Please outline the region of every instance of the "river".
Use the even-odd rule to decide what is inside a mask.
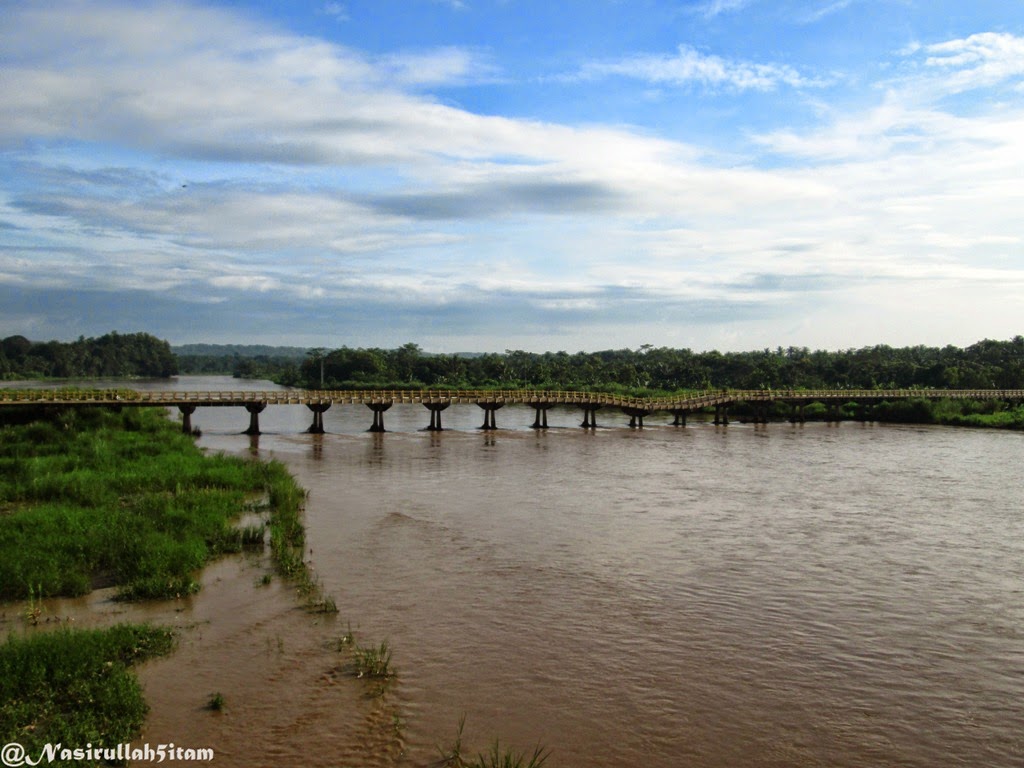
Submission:
[[[179,656],[156,664],[146,688],[155,697],[153,733],[259,743],[267,765],[428,765],[466,717],[464,743],[482,751],[497,737],[527,752],[538,742],[552,749],[549,765],[567,768],[718,766],[1021,766],[1024,751],[1024,434],[984,430],[864,424],[668,425],[656,416],[632,431],[621,413],[598,411],[598,430],[580,430],[581,410],[551,409],[548,431],[532,430],[533,410],[510,406],[497,412],[498,431],[482,432],[482,410],[466,404],[444,411],[444,433],[425,432],[430,413],[420,405],[396,405],[385,414],[386,434],[367,433],[373,416],[365,406],[335,406],[325,413],[325,436],[304,434],[312,418],[303,406],[267,407],[258,439],[242,436],[249,417],[241,408],[200,408],[193,417],[203,447],[282,460],[310,492],[306,515],[311,562],[341,611],[339,618],[295,618],[285,589],[259,590],[246,566],[222,562],[207,576],[208,608],[189,608],[192,625],[216,637],[218,617],[233,614],[232,640],[218,645],[226,660],[190,641]],[[399,676],[381,697],[338,686],[328,646],[349,627],[368,641],[389,640]],[[175,690],[215,689],[237,704],[231,725],[195,726],[205,715],[169,713]],[[241,389],[238,380],[206,378],[171,387]],[[258,765],[242,745],[209,745]]]

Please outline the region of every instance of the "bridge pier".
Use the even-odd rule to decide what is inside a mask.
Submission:
[[[596,416],[596,411],[602,406],[595,404],[587,403],[580,406],[584,412],[584,419],[580,426],[586,429],[593,429],[597,427]]]
[[[260,434],[259,419],[259,415],[266,407],[266,403],[258,402],[246,403],[244,407],[250,415],[250,422],[247,430],[243,434],[254,436]]]
[[[484,410],[484,422],[480,429],[485,430],[497,430],[495,415],[496,410],[500,409],[505,404],[493,402],[479,402],[476,404]]]
[[[323,423],[323,413],[331,407],[332,403],[328,402],[326,403],[307,403],[306,406],[313,414],[313,422],[306,432],[312,434],[324,434],[325,431]]]
[[[862,422],[875,423],[875,412],[877,401],[865,401],[858,404],[857,413],[857,419]]]
[[[715,415],[713,423],[717,426],[719,425],[724,426],[728,426],[729,422],[728,413],[728,406],[724,404],[719,404],[715,406]]]
[[[798,402],[800,403],[791,403],[792,411],[789,419],[790,423],[797,424],[795,423],[804,424],[805,422],[805,410],[806,403]]]
[[[182,432],[186,434],[191,434],[193,430],[191,420],[191,416],[195,411],[197,406],[193,405],[183,405],[179,404],[178,408],[182,415]]]
[[[389,409],[394,404],[390,401],[375,403],[369,403],[365,404],[374,412],[373,423],[368,431],[378,433],[385,432],[383,415],[385,411]]]
[[[533,424],[531,425],[533,429],[548,429],[547,412],[551,405],[547,403],[529,403],[530,407],[535,408],[535,419]]]
[[[752,422],[755,424],[768,424],[768,417],[769,405],[766,403],[756,403],[752,405],[753,415]]]
[[[441,418],[441,412],[450,406],[450,402],[426,402],[422,404],[430,410],[431,416],[430,426],[426,428],[429,431],[442,431]]]
[[[689,410],[674,409],[670,411],[674,418],[671,426],[686,426]]]
[[[643,417],[650,415],[651,411],[644,409],[629,407],[622,407],[623,412],[630,417],[629,428],[643,428]]]
[[[834,404],[830,403],[827,408],[826,421],[828,424],[833,422],[838,423],[842,420],[841,408],[843,407],[839,404]]]

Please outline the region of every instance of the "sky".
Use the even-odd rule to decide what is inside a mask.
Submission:
[[[0,338],[19,333],[37,341],[143,330],[170,341],[393,348],[410,341],[429,351],[587,351],[654,346],[730,351],[794,346],[836,350],[877,344],[957,346],[1024,333],[1024,3],[1017,0],[391,0],[0,2]]]

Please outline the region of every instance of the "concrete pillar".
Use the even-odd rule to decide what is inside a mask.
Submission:
[[[442,431],[441,418],[441,412],[450,406],[450,402],[426,402],[422,404],[431,411],[431,417],[430,426],[427,427],[428,431]]]
[[[476,404],[484,410],[484,422],[480,429],[487,430],[497,430],[495,412],[503,406],[503,403],[487,402],[479,402]]]
[[[728,413],[728,406],[723,404],[715,405],[715,413],[714,424],[716,425],[728,426],[729,422]]]
[[[385,411],[389,409],[393,403],[389,401],[388,402],[372,403],[367,403],[367,405],[374,413],[373,423],[368,431],[373,432],[385,432],[383,415]]]
[[[602,406],[590,403],[585,403],[580,406],[584,412],[584,419],[580,426],[586,429],[592,429],[597,427],[596,416],[596,411]]]
[[[253,435],[260,435],[259,418],[259,414],[266,408],[266,403],[248,403],[244,405],[250,416],[250,422],[247,430],[242,434]]]
[[[651,411],[638,408],[626,407],[621,408],[625,414],[630,416],[629,428],[643,428],[643,417],[650,415]]]
[[[674,417],[672,425],[675,426],[686,426],[687,421],[688,411],[684,410],[675,409],[670,411]]]
[[[530,403],[530,406],[535,409],[535,420],[531,427],[534,429],[548,429],[547,416],[547,412],[551,405],[547,403]]]
[[[323,413],[331,407],[331,403],[307,403],[307,408],[313,412],[313,421],[307,432],[311,434],[324,434]]]
[[[178,409],[182,414],[182,432],[186,434],[191,434],[193,429],[192,427],[191,416],[195,411],[197,406],[193,405],[178,405]]]
[[[792,403],[792,410],[789,421],[794,424],[798,423],[803,424],[805,423],[805,403]]]

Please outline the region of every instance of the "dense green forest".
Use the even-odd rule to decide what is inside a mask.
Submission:
[[[478,354],[431,354],[411,342],[395,349],[342,347],[334,350],[254,345],[188,345],[171,349],[167,342],[144,333],[111,334],[95,339],[80,338],[74,342],[32,342],[22,336],[11,336],[0,342],[0,376],[7,378],[43,378],[141,376],[164,377],[178,374],[229,374],[240,377],[269,378],[283,384],[313,388],[529,388],[620,391],[638,394],[724,388],[881,388],[1024,389],[1024,335],[1007,341],[983,340],[967,347],[894,347],[883,345],[835,351],[812,351],[803,346],[743,352],[696,351],[646,345],[639,348],[572,353],[562,352],[531,353],[519,350]]]
[[[9,379],[32,378],[165,377],[174,376],[178,371],[177,360],[167,342],[145,333],[120,334],[113,332],[98,338],[84,338],[68,343],[55,341],[33,342],[21,335],[10,336],[0,341],[0,378]]]
[[[640,348],[569,354],[565,352],[530,353],[522,351],[475,355],[439,355],[426,353],[413,343],[395,349],[349,348],[311,352],[298,368],[283,369],[276,377],[280,382],[310,388],[410,387],[463,388],[485,387],[628,391],[638,394],[714,388],[990,388],[1009,389],[1024,388],[1024,335],[1008,341],[983,340],[966,348],[920,346],[897,348],[883,345],[838,351],[811,351],[803,346],[747,352],[699,352],[646,345]]]
[[[241,378],[282,378],[297,379],[297,368],[309,350],[304,347],[286,347],[258,345],[189,344],[171,347],[178,360],[179,372],[188,375],[230,375]]]

